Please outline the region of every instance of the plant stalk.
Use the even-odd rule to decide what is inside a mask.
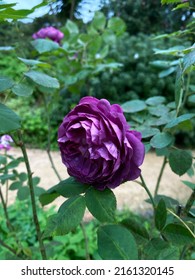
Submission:
[[[156,209],[155,203],[152,195],[146,184],[142,175],[140,173],[140,177],[142,184],[142,186],[146,191],[150,199],[154,210]]]
[[[5,243],[4,242],[4,241],[0,239],[0,245],[10,251],[10,252],[18,257],[18,256],[17,252],[8,245]]]
[[[158,193],[158,189],[159,191],[160,184],[164,170],[167,162],[167,158],[165,155],[163,162],[159,175],[157,181],[155,189],[154,195],[155,197]]]
[[[7,209],[7,206],[3,196],[3,194],[0,186],[0,197],[2,204],[4,212],[5,218],[6,218],[6,222],[8,229],[12,230],[13,228],[10,221]]]
[[[15,137],[12,137],[17,146],[19,146],[22,152],[24,159],[28,176],[28,181],[30,193],[31,202],[33,215],[33,219],[35,226],[36,231],[39,244],[40,251],[42,258],[42,259],[47,260],[46,253],[43,241],[41,237],[41,233],[40,226],[37,213],[35,197],[34,189],[33,185],[32,174],[28,157],[25,145],[23,141],[23,139],[21,131],[18,131],[18,135],[19,143],[16,142],[14,138]]]

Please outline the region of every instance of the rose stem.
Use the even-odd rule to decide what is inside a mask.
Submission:
[[[21,150],[23,155],[28,177],[28,181],[30,193],[31,203],[32,207],[33,217],[34,222],[38,240],[40,249],[40,252],[42,256],[42,259],[46,259],[46,252],[44,246],[43,241],[41,237],[41,233],[40,226],[37,213],[35,197],[33,182],[32,178],[32,174],[28,157],[25,145],[23,141],[23,139],[21,131],[18,131],[19,144],[13,137],[12,137],[16,145],[20,147]]]
[[[158,192],[159,189],[162,176],[167,162],[167,158],[165,155],[163,162],[160,172],[158,177],[157,182],[155,189],[154,196],[156,196]]]
[[[146,191],[150,199],[154,210],[155,210],[156,207],[155,204],[154,200],[151,193],[148,188],[144,180],[142,175],[140,173],[140,177],[142,184],[142,186]]]

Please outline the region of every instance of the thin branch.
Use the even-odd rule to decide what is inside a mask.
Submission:
[[[10,221],[7,209],[6,202],[5,202],[1,188],[0,186],[0,197],[2,204],[4,212],[4,213],[6,220],[7,227],[11,230],[13,230],[13,228]]]
[[[159,189],[162,176],[167,162],[167,158],[165,155],[163,162],[160,172],[158,177],[157,182],[155,189],[154,196],[156,196],[158,192]]]
[[[33,215],[33,218],[36,230],[38,240],[39,244],[40,251],[42,256],[42,259],[46,259],[46,253],[42,238],[41,237],[41,233],[40,226],[37,213],[35,197],[33,182],[32,178],[32,174],[28,157],[25,145],[23,141],[22,135],[21,131],[18,131],[18,135],[19,143],[17,143],[17,142],[13,136],[12,137],[16,145],[19,146],[22,152],[24,159],[28,176],[28,181],[30,193],[31,202]]]
[[[17,251],[16,251],[9,246],[5,243],[3,243],[5,242],[0,239],[0,245],[5,248],[18,257]]]
[[[195,235],[185,222],[178,216],[173,212],[169,209],[166,210],[170,213],[180,221],[191,234],[195,239]]]
[[[140,175],[141,183],[142,181],[142,186],[146,191],[151,201],[152,205],[155,211],[156,206],[155,205],[155,203],[153,197],[146,184],[144,180],[142,175]]]

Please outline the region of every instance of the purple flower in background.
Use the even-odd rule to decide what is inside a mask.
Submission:
[[[51,26],[49,27],[44,28],[40,29],[37,33],[35,33],[32,35],[33,39],[38,39],[42,38],[43,39],[48,38],[55,42],[60,43],[61,40],[63,39],[64,35],[61,31]]]
[[[92,185],[98,189],[102,190],[106,188],[115,188],[125,181],[134,180],[139,177],[141,171],[139,168],[143,161],[145,152],[143,143],[141,141],[141,133],[131,130],[125,118],[121,107],[117,104],[111,105],[107,100],[103,99],[99,100],[93,97],[83,97],[80,102],[64,119],[58,130],[58,141],[63,162],[67,167],[69,175],[75,177],[78,181]]]
[[[3,149],[7,150],[7,151],[11,149],[10,142],[13,142],[12,138],[8,135],[2,135],[4,136],[0,137],[0,150]]]

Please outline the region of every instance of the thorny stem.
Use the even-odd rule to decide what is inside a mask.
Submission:
[[[163,162],[160,172],[158,177],[157,182],[155,189],[154,196],[156,196],[158,192],[159,189],[162,176],[167,162],[167,158],[165,155]]]
[[[33,185],[32,174],[28,157],[26,150],[25,144],[24,144],[21,131],[18,131],[18,135],[19,143],[14,139],[16,138],[12,136],[12,138],[17,146],[19,146],[22,152],[24,159],[28,176],[28,181],[30,193],[31,203],[33,215],[33,218],[37,235],[38,240],[39,244],[40,252],[42,256],[42,259],[47,259],[46,257],[46,253],[42,238],[41,237],[41,233],[40,226],[37,213],[35,197],[34,189]]]
[[[47,147],[46,151],[47,150],[48,157],[50,161],[52,169],[54,170],[54,172],[56,175],[59,181],[61,181],[62,180],[57,170],[53,161],[53,159],[51,155],[51,127],[50,117],[48,111],[49,113],[49,110],[46,99],[45,100],[45,95],[43,94],[44,103],[46,114],[47,120],[48,132]]]
[[[192,207],[195,200],[195,189],[194,189],[185,206],[183,211],[184,211],[185,214],[188,214],[191,208]]]
[[[85,227],[82,221],[80,224],[83,234],[85,243],[86,260],[90,260],[89,246],[88,242],[88,238],[86,232]]]
[[[4,212],[4,213],[6,220],[7,226],[11,231],[13,229],[11,223],[9,219],[9,217],[6,204],[5,202],[1,188],[0,186],[0,197],[2,204]]]
[[[142,175],[140,175],[141,183],[142,181],[142,186],[146,191],[150,199],[154,210],[155,210],[156,207],[155,204],[153,197],[146,184],[144,180]]]

